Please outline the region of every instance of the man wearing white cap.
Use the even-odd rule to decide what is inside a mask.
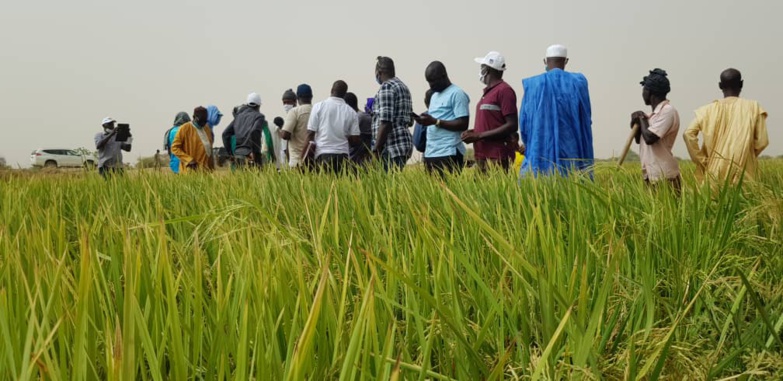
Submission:
[[[587,81],[584,75],[564,71],[568,61],[567,48],[561,45],[552,45],[547,49],[544,61],[548,72],[522,81],[524,90],[520,116],[520,135],[526,147],[526,154],[520,174],[551,174],[556,171],[563,176],[574,170],[586,170],[592,175],[592,167],[594,158],[592,136],[591,106]]]
[[[222,137],[223,143],[228,155],[239,167],[243,167],[247,165],[253,166],[262,164],[262,136],[265,124],[265,116],[260,112],[261,98],[256,92],[248,94],[246,107],[241,107],[234,119],[223,132]],[[232,137],[235,137],[235,147],[232,147]],[[274,158],[274,150],[271,150]]]
[[[114,173],[122,173],[123,161],[122,151],[131,152],[131,142],[132,138],[128,137],[128,141],[120,142],[116,140],[115,120],[109,117],[102,119],[102,125],[104,132],[96,134],[94,138],[98,155],[98,169],[100,174],[105,177],[109,174]]]
[[[514,157],[516,148],[512,146],[512,135],[516,128],[518,119],[517,100],[515,91],[503,79],[503,74],[506,69],[505,59],[500,53],[493,51],[482,57],[474,60],[481,65],[479,80],[486,86],[483,91],[483,96],[477,104],[474,129],[462,132],[462,139],[464,143],[473,143],[475,158],[480,172],[486,172],[490,165],[498,165],[507,171]]]

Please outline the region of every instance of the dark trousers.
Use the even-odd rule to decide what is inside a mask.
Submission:
[[[99,167],[98,170],[99,174],[105,179],[107,179],[112,176],[117,175],[122,175],[124,171],[123,170],[122,168],[108,167]]]
[[[490,167],[500,166],[505,172],[509,172],[511,161],[510,157],[505,159],[476,159],[477,165],[481,173],[486,173]]]
[[[665,186],[666,185],[671,186],[672,190],[675,195],[679,197],[681,194],[681,190],[682,186],[681,181],[681,176],[678,175],[677,177],[668,179],[665,181],[650,182],[649,179],[645,179],[645,183],[646,183],[648,187],[654,190],[659,190],[661,186]]]
[[[349,159],[349,154],[320,154],[316,159],[316,166],[321,170],[326,172],[330,172],[336,174],[340,174],[344,168]]]
[[[392,170],[397,170],[402,171],[407,163],[407,157],[403,156],[393,157],[394,158],[384,155],[383,158],[383,166],[385,171],[388,172]]]
[[[262,163],[261,159],[261,155],[259,152],[258,154],[246,155],[234,155],[233,158],[232,170],[237,169],[243,169],[256,168],[260,167]]]
[[[424,158],[425,169],[426,169],[428,173],[433,174],[434,173],[441,177],[445,177],[445,172],[448,172],[457,174],[461,172],[464,165],[464,158],[461,153],[457,153],[457,155],[433,158]]]

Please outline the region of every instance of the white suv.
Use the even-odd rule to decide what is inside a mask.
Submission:
[[[49,168],[68,167],[81,167],[86,166],[91,167],[95,165],[95,161],[94,158],[82,155],[74,150],[66,149],[39,149],[31,152],[31,163],[33,167],[45,167]]]

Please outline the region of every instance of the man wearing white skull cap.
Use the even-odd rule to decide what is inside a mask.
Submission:
[[[522,81],[524,90],[520,116],[520,136],[526,148],[525,159],[520,174],[551,174],[557,172],[562,175],[575,171],[588,171],[592,177],[592,167],[594,159],[592,137],[591,107],[587,81],[584,75],[564,71],[568,60],[568,51],[564,45],[552,45],[547,49],[545,58],[546,72]]]

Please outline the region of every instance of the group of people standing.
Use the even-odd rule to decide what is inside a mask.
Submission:
[[[465,166],[466,144],[473,144],[477,168],[483,172],[494,166],[508,171],[522,151],[525,155],[519,169],[520,176],[557,174],[566,175],[575,172],[591,173],[594,162],[591,105],[587,79],[582,74],[565,71],[569,60],[566,46],[554,45],[548,48],[544,59],[545,73],[522,80],[524,94],[518,109],[516,92],[502,77],[507,68],[505,58],[495,50],[475,60],[479,67],[479,79],[485,87],[475,108],[471,129],[470,96],[451,81],[445,65],[437,60],[429,64],[423,74],[430,88],[425,97],[426,112],[415,114],[410,90],[396,75],[394,61],[388,57],[377,57],[374,76],[380,88],[374,98],[368,98],[363,111],[358,109],[358,99],[341,79],[333,83],[329,98],[313,105],[313,89],[305,83],[284,92],[282,99],[285,116],[275,118],[273,131],[260,111],[261,99],[257,93],[248,94],[247,103],[234,109],[233,120],[222,134],[223,145],[234,167],[257,166],[267,162],[283,167],[319,169],[340,173],[350,164],[362,166],[376,157],[386,170],[401,170],[412,155],[414,146],[423,152],[425,169],[431,173],[459,172]],[[754,177],[757,169],[757,157],[768,144],[765,112],[757,102],[739,98],[743,83],[740,71],[729,69],[722,73],[719,86],[725,97],[696,111],[696,118],[684,134],[685,143],[702,179],[738,181],[739,176]],[[679,130],[679,115],[666,97],[671,90],[667,72],[655,68],[642,81],[642,100],[652,109],[650,114],[638,110],[631,115],[631,127],[639,126],[635,138],[639,148],[643,178],[651,185],[665,180],[679,190],[680,184],[679,165],[672,152]],[[192,120],[184,111],[176,116],[173,128],[166,132],[164,143],[172,156],[173,172],[214,169],[212,128],[220,123],[222,115],[216,106],[195,108]],[[418,123],[416,140],[409,129]],[[698,134],[703,134],[700,146]]]

